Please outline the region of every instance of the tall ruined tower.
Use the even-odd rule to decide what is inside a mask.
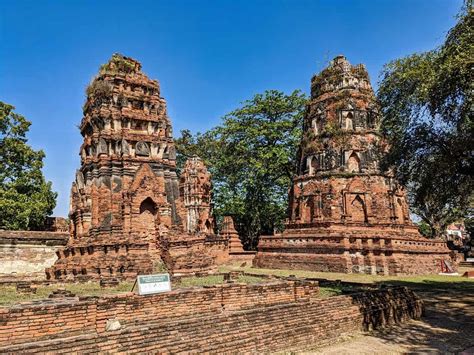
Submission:
[[[86,238],[96,240],[111,239],[146,238],[154,234],[159,223],[168,226],[179,223],[178,208],[178,179],[176,173],[176,153],[171,133],[171,125],[166,110],[166,101],[161,97],[158,81],[147,78],[141,71],[140,62],[115,54],[108,63],[102,66],[98,75],[87,89],[87,100],[84,107],[84,116],[80,125],[80,130],[84,140],[80,150],[81,164],[72,187],[70,214],[73,230],[73,238],[79,240]]]
[[[343,56],[337,56],[329,67],[313,77],[311,83],[311,98],[304,121],[303,138],[300,147],[300,162],[297,176],[294,180],[290,198],[290,207],[291,211],[287,228],[298,228],[301,224],[328,223],[334,228],[341,225],[347,227],[368,224],[402,226],[412,232],[413,226],[410,220],[406,199],[403,191],[390,176],[381,172],[379,168],[380,153],[384,151],[384,142],[379,131],[380,115],[366,69],[363,65],[352,66]]]
[[[202,270],[212,266],[216,258],[208,250],[205,237],[198,228],[189,228],[190,206],[183,207],[183,197],[179,195],[179,179],[176,172],[176,153],[165,101],[161,96],[158,81],[149,79],[141,70],[141,64],[133,59],[115,53],[108,63],[104,64],[87,89],[87,96],[80,127],[83,143],[80,149],[81,163],[71,188],[70,219],[71,236],[68,247],[58,253],[59,261],[46,273],[49,277],[58,279],[101,278],[105,275],[131,279],[138,273],[152,273],[157,262],[166,261],[169,270]],[[203,196],[192,205],[205,225],[209,226],[210,202]],[[188,174],[183,177],[181,183],[187,186],[196,186],[195,178]],[[198,187],[205,186],[206,194],[210,197],[210,186],[209,175],[206,182],[200,181]],[[219,251],[228,247],[225,243],[213,249]],[[206,170],[202,163],[199,170]],[[187,247],[183,249],[183,242]]]
[[[422,238],[410,218],[405,192],[391,175],[380,171],[379,161],[387,148],[379,129],[381,119],[367,71],[362,64],[353,66],[342,56],[338,56],[319,74],[312,77],[311,84],[311,97],[304,120],[303,135],[299,151],[298,175],[294,179],[289,195],[289,215],[283,235],[262,238],[255,263],[260,266],[300,268],[322,271],[355,272],[390,274],[429,273],[440,270],[440,262],[446,257],[448,252],[443,243]]]

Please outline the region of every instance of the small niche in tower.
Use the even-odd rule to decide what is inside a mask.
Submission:
[[[349,172],[354,173],[359,173],[360,171],[360,160],[356,152],[353,152],[350,156],[347,163],[348,169]]]

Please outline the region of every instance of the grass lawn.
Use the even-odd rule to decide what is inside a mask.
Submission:
[[[0,306],[8,306],[16,303],[36,300],[45,299],[55,290],[59,288],[64,288],[78,296],[99,296],[105,294],[114,294],[128,292],[132,289],[133,282],[121,282],[118,286],[104,289],[100,287],[99,283],[88,283],[66,284],[40,285],[38,286],[36,294],[30,294],[18,293],[15,286],[0,286]]]
[[[266,269],[254,268],[247,266],[242,267],[237,264],[234,265],[224,265],[219,268],[219,272],[242,271],[254,274],[270,274],[278,276],[286,276],[293,275],[304,278],[323,278],[331,280],[339,280],[352,282],[369,283],[382,283],[396,285],[403,285],[415,288],[438,288],[456,290],[456,289],[474,292],[474,279],[466,278],[460,276],[469,269],[460,267],[459,276],[431,275],[395,276],[386,276],[359,274],[350,274],[338,273],[320,272],[300,270]]]
[[[459,276],[429,275],[419,276],[383,276],[356,274],[329,273],[298,270],[261,269],[248,266],[242,267],[236,264],[220,266],[219,272],[242,271],[253,274],[284,276],[293,275],[304,278],[323,278],[331,280],[338,280],[365,283],[379,283],[408,286],[415,289],[426,290],[444,290],[452,292],[469,293],[474,294],[474,279],[470,279]],[[43,285],[38,286],[36,294],[29,294],[17,293],[15,286],[0,286],[0,306],[9,306],[16,303],[44,299],[55,290],[62,287],[78,296],[96,296],[121,293],[131,291],[134,282],[122,282],[118,286],[109,288],[101,288],[97,282],[88,283]],[[183,278],[172,285],[173,289],[208,286],[220,284],[224,282],[222,275],[210,275],[202,277],[189,277]],[[270,281],[257,276],[241,275],[235,282],[252,284]],[[320,297],[328,297],[341,294],[343,290],[338,287],[320,287]],[[467,270],[460,270],[460,274]]]
[[[176,283],[173,284],[173,288],[178,288],[193,287],[197,286],[199,287],[206,286],[210,286],[220,284],[224,282],[224,278],[223,275],[208,275],[210,276],[197,277],[191,276],[193,277],[187,277],[183,278]],[[265,282],[264,278],[260,277],[245,275],[239,275],[238,279],[235,280],[236,283],[240,283],[253,284],[258,283]]]
[[[45,299],[55,290],[59,288],[64,288],[78,296],[97,296],[109,294],[117,294],[131,291],[133,286],[133,282],[121,282],[117,287],[101,288],[98,282],[89,282],[87,283],[70,283],[47,285],[39,285],[36,294],[32,294],[18,293],[15,286],[0,286],[0,306],[9,306],[17,303],[36,300]],[[211,275],[200,277],[185,277],[172,284],[172,289],[218,285],[223,283],[224,279],[223,275]],[[240,275],[235,282],[240,283],[254,284],[267,281],[264,278],[245,275]],[[134,291],[137,292],[137,287],[135,286]]]

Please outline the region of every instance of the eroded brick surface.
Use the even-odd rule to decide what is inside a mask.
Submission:
[[[184,223],[185,229],[188,233],[194,233],[200,231],[210,234],[214,232],[215,227],[213,218],[211,212],[211,177],[203,161],[199,157],[195,156],[188,159],[185,164],[182,172],[180,176],[180,196],[182,196],[186,215]]]
[[[185,289],[145,297],[129,294],[97,298],[92,297],[80,298],[54,298],[47,301],[23,304],[8,308],[0,309],[0,353],[45,352],[154,352],[163,353],[196,352],[229,353],[242,352],[263,352],[300,349],[333,341],[338,337],[414,318],[419,318],[423,311],[422,301],[411,291],[405,288],[382,289],[324,299],[318,298],[318,286],[316,282],[296,279],[254,285],[230,284],[198,289]],[[106,327],[112,322],[117,325],[113,331]]]
[[[67,244],[69,234],[65,232],[31,231],[10,231],[0,230],[0,279],[5,280],[22,279],[44,279],[45,275],[44,272],[45,268],[52,266],[57,259],[56,252]]]
[[[80,130],[84,140],[80,150],[81,166],[72,185],[70,210],[71,236],[67,248],[58,252],[58,260],[53,267],[47,270],[47,277],[66,280],[85,280],[93,278],[115,277],[129,279],[135,277],[137,273],[153,273],[163,261],[171,272],[186,272],[214,267],[216,260],[225,258],[228,247],[226,241],[216,240],[213,231],[213,223],[210,213],[210,180],[206,169],[200,158],[192,158],[186,163],[181,182],[176,172],[176,152],[172,136],[172,128],[158,82],[150,79],[141,71],[141,65],[138,61],[116,54],[101,69],[87,90],[87,98]],[[182,260],[187,252],[186,262]],[[185,243],[188,249],[181,248]]]
[[[440,272],[443,260],[449,260],[449,251],[443,241],[422,238],[410,217],[405,191],[390,174],[382,172],[379,167],[380,158],[388,149],[379,129],[381,120],[379,111],[366,69],[362,64],[353,66],[342,56],[338,56],[319,74],[311,79],[311,98],[304,121],[304,130],[299,152],[298,175],[294,180],[289,195],[289,215],[283,235],[261,237],[254,265],[262,267],[277,268],[292,268],[325,271],[388,274],[419,274]]]

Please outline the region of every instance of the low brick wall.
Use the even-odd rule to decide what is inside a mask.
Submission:
[[[0,230],[0,279],[45,279],[45,268],[52,266],[57,259],[56,251],[61,247],[67,244],[69,236],[67,232],[28,231],[16,231]]]
[[[9,308],[0,309],[0,352],[35,352],[39,351],[60,352],[158,352],[171,353],[195,351],[216,353],[225,352],[254,352],[302,349],[310,345],[321,344],[343,335],[421,316],[422,303],[413,292],[405,288],[383,289],[351,295],[337,296],[324,299],[318,298],[318,287],[316,282],[296,280],[288,280],[256,285],[230,284],[204,288],[173,291],[169,293],[142,297],[132,294],[128,294],[99,298],[65,299],[54,301],[22,304]],[[113,320],[120,322],[120,330],[107,330],[106,325]]]
[[[231,262],[244,262],[247,264],[252,265],[253,259],[255,258],[256,252],[257,251],[242,251],[238,252],[230,252],[229,254],[229,258]]]

